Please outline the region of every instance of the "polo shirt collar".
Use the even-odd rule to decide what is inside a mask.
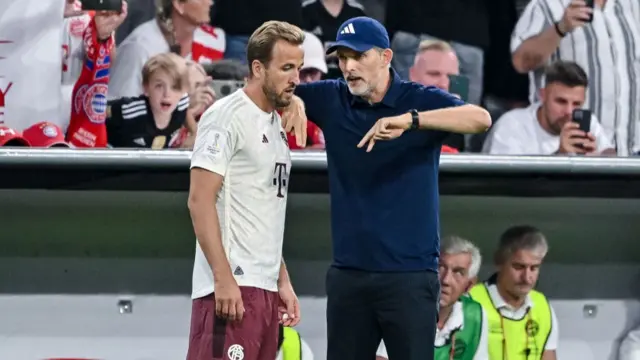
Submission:
[[[401,88],[402,80],[396,71],[390,67],[391,83],[385,95],[380,103],[386,106],[391,107],[395,107],[398,99],[401,93]],[[351,98],[350,102],[352,106],[358,104],[364,104],[369,105],[369,103],[360,97],[353,95],[350,92],[348,93]]]
[[[435,347],[439,347],[445,345],[450,338],[452,333],[457,330],[463,328],[464,324],[464,319],[463,306],[461,302],[457,301],[454,305],[451,313],[445,323],[442,329],[436,328],[436,334],[434,342]]]

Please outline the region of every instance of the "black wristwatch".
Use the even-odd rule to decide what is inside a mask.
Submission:
[[[413,109],[408,112],[410,113],[412,118],[412,122],[410,128],[408,129],[409,131],[413,130],[417,130],[419,127],[419,114],[417,110],[415,109]]]

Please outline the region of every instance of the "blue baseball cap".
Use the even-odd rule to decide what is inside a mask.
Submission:
[[[326,52],[328,54],[333,53],[339,47],[345,47],[360,53],[365,52],[374,47],[385,49],[390,48],[390,43],[387,31],[383,25],[376,20],[369,17],[355,17],[344,22],[339,28],[336,38],[336,42],[329,47]]]

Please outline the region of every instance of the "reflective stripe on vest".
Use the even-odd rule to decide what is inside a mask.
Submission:
[[[533,305],[521,320],[513,320],[502,316],[496,308],[490,296],[486,285],[482,283],[474,286],[469,292],[472,298],[483,306],[488,319],[489,340],[488,340],[490,360],[516,360],[523,359],[532,360],[541,359],[550,333],[552,324],[550,306],[546,298],[542,293],[532,290],[528,295]],[[506,333],[505,337],[502,332]]]
[[[284,339],[281,347],[282,357],[283,360],[302,360],[302,353],[301,340],[300,336],[298,332],[292,328],[288,327],[284,327],[283,330]]]
[[[454,333],[455,340],[453,352],[453,360],[473,360],[479,344],[482,330],[482,315],[481,305],[467,297],[461,297],[459,301],[462,303],[463,315],[464,317],[462,329]],[[451,350],[452,342],[450,338],[445,345],[435,348],[434,360],[451,360]]]

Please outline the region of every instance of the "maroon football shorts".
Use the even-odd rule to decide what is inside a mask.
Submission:
[[[189,346],[187,360],[272,360],[276,359],[278,348],[279,319],[278,308],[279,298],[278,293],[252,287],[240,287],[245,312],[241,322],[230,322],[215,316],[215,294],[193,300],[191,321]]]

